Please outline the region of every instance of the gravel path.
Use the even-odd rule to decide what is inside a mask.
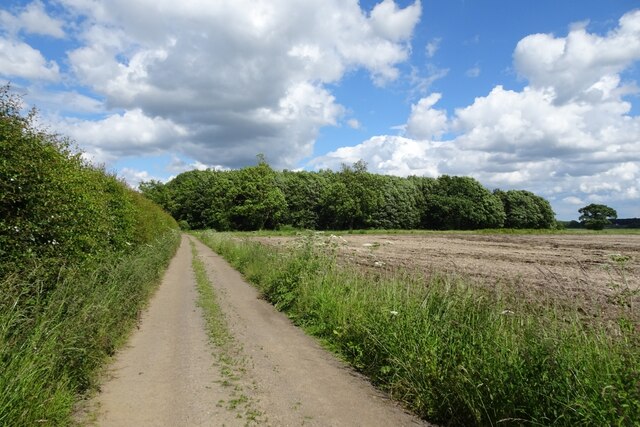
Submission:
[[[162,283],[128,346],[119,353],[110,371],[112,377],[103,384],[101,393],[96,397],[98,410],[97,426],[211,426],[260,425],[283,426],[394,426],[428,425],[403,411],[377,391],[365,380],[319,346],[317,342],[292,325],[288,319],[259,297],[258,292],[221,258],[194,238],[184,236],[176,257],[172,261]],[[193,239],[213,285],[234,341],[234,372],[225,372],[225,364],[220,363],[220,351],[208,343],[201,311],[195,304],[197,295],[188,239]]]

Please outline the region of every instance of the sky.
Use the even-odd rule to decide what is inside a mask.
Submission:
[[[640,3],[636,0],[426,0],[418,1],[292,0],[35,0],[3,0],[0,6],[0,85],[8,82],[25,99],[25,107],[37,106],[43,126],[73,139],[88,161],[105,166],[135,187],[141,180],[167,180],[188,169],[237,168],[254,164],[259,153],[276,169],[303,170],[335,169],[363,159],[371,172],[404,176],[471,175],[489,189],[525,189],[549,199],[559,219],[576,219],[580,207],[597,202],[616,208],[619,217],[640,217]]]

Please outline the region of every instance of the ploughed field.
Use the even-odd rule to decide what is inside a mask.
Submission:
[[[463,278],[470,284],[547,305],[551,304],[577,311],[581,316],[603,322],[617,321],[620,315],[640,326],[640,235],[604,234],[569,235],[565,234],[540,235],[462,234],[431,233],[410,235],[393,234],[389,235],[351,234],[337,236],[326,234],[317,239],[325,246],[336,248],[340,262],[354,263],[369,271],[392,272],[402,270],[428,275],[443,274],[454,279]],[[299,237],[256,237],[260,242],[280,246],[293,244]]]

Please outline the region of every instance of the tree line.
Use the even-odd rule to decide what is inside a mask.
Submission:
[[[555,215],[548,201],[541,197],[525,190],[489,191],[473,178],[445,175],[435,178],[412,176],[404,178],[367,172],[366,163],[359,161],[352,165],[344,165],[340,171],[323,170],[318,172],[298,171],[275,171],[259,155],[259,163],[255,166],[229,171],[210,170],[184,172],[165,184],[157,181],[142,182],[140,189],[144,195],[166,209],[186,229],[245,230],[276,229],[286,226],[303,229],[330,230],[371,229],[402,229],[465,230],[491,228],[552,228],[556,226]]]

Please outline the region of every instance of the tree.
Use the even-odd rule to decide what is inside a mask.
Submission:
[[[505,218],[504,208],[499,198],[491,193],[473,178],[441,175],[425,195],[425,209],[423,224],[428,229],[466,229],[499,228],[503,226]]]
[[[504,226],[508,228],[523,229],[534,229],[551,228],[555,226],[555,216],[550,204],[547,200],[530,192],[522,190],[508,190],[510,191],[495,190],[494,193],[502,202],[506,216]]]
[[[286,200],[282,190],[276,185],[276,172],[259,156],[259,165],[230,172],[231,184],[227,196],[230,202],[229,218],[232,229],[243,230],[252,230],[273,229],[278,227],[287,210]]]
[[[611,220],[615,220],[617,218],[617,214],[616,210],[608,206],[600,204],[591,204],[579,209],[580,216],[579,220],[586,228],[596,230],[602,230],[606,225],[611,224]]]

